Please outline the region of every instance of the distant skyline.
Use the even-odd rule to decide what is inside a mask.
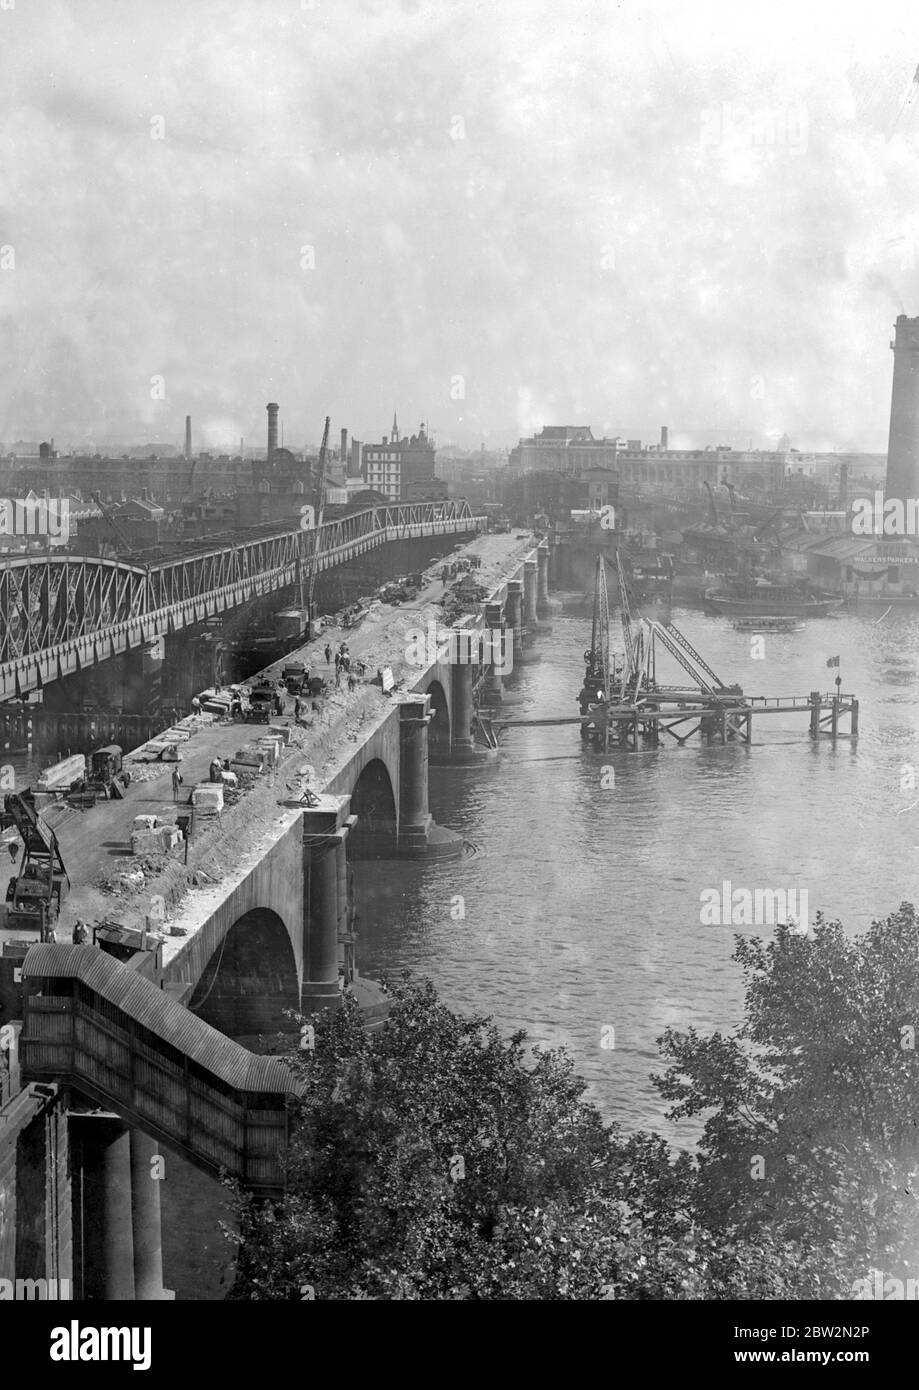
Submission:
[[[82,0],[0,9],[0,160],[5,184],[0,216],[0,440],[55,438],[58,449],[102,439],[182,445],[185,414],[193,415],[196,449],[222,452],[262,443],[267,400],[279,401],[291,447],[319,438],[324,416],[366,442],[387,434],[394,406],[405,434],[427,420],[442,446],[507,448],[546,424],[590,423],[596,433],[654,439],[666,423],[672,440],[770,447],[786,432],[798,448],[884,452],[887,440],[894,317],[919,311],[919,24],[910,3],[737,5],[731,0],[610,4],[610,0],[450,0],[194,0]]]

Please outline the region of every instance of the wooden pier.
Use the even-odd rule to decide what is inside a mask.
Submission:
[[[617,748],[629,751],[661,746],[669,737],[681,748],[696,735],[706,744],[752,743],[753,719],[789,713],[807,715],[809,738],[854,739],[858,737],[859,701],[852,695],[814,691],[805,696],[747,696],[736,694],[712,698],[701,696],[698,691],[660,688],[640,697],[635,703],[597,702],[586,714],[568,717],[534,719],[478,715],[492,740],[496,730],[507,728],[580,724],[583,738],[603,750]]]

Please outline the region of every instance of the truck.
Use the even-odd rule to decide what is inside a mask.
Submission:
[[[14,827],[23,841],[24,851],[18,873],[10,880],[6,894],[5,927],[38,931],[42,941],[54,940],[54,924],[59,916],[61,905],[70,892],[70,882],[54,832],[43,822],[28,794],[10,793],[4,797],[0,828]]]
[[[258,684],[251,689],[249,697],[249,706],[244,715],[248,722],[259,723],[268,723],[277,711],[278,694],[277,687],[272,683],[267,682]]]
[[[123,768],[121,746],[112,744],[100,748],[91,753],[86,778],[74,783],[66,797],[67,803],[82,810],[92,808],[98,800],[123,799],[130,780],[130,773]]]
[[[303,693],[304,687],[308,688],[309,682],[309,671],[303,663],[293,663],[285,666],[282,672],[282,679],[289,694],[297,695]]]

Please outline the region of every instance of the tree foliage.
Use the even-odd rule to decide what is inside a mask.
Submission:
[[[733,1035],[666,1032],[660,1044],[673,1065],[657,1081],[663,1096],[673,1102],[671,1117],[706,1115],[694,1183],[694,1208],[709,1231],[726,1239],[752,1240],[766,1233],[825,1254],[827,1286],[848,1287],[874,1267],[896,1277],[915,1273],[919,1236],[919,1188],[916,1184],[919,1107],[919,921],[910,903],[859,936],[848,936],[839,922],[818,919],[812,935],[804,936],[780,926],[773,941],[738,937],[735,953],[747,986],[745,1020]]]
[[[854,1142],[857,1127],[832,1116],[857,1114],[866,1146],[877,1141],[876,1083],[890,1050],[877,1040],[865,1076],[855,1068],[845,1040],[871,1034],[864,1004],[874,999],[873,1026],[881,1028],[896,980],[907,1015],[909,946],[880,949],[913,915],[905,908],[873,944],[848,942],[837,924],[821,924],[812,943],[780,930],[773,944],[738,940],[736,956],[747,979],[747,1018],[734,1036],[667,1033],[661,1043],[672,1065],[658,1083],[677,1117],[708,1113],[698,1156],[674,1150],[659,1136],[605,1125],[565,1052],[528,1049],[522,1032],[505,1039],[487,1018],[455,1015],[428,984],[399,985],[385,1030],[368,1036],[353,1005],[314,1016],[315,1048],[290,1059],[307,1084],[291,1120],[287,1196],[272,1205],[236,1193],[238,1261],[233,1297],[249,1299],[679,1299],[831,1297],[845,1295],[853,1244],[845,1200],[868,1169]],[[891,1100],[904,1079],[899,1073],[886,1079]],[[752,1177],[754,1156],[765,1158],[765,1177]],[[887,1112],[885,1142],[897,1149]],[[849,1097],[840,1113],[831,1088]]]

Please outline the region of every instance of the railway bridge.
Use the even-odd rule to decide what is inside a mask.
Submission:
[[[10,558],[0,569],[0,701],[20,698],[35,690],[131,651],[141,654],[151,643],[299,582],[314,566],[318,575],[379,548],[401,542],[473,534],[480,524],[465,500],[379,506],[308,529],[275,523],[218,536],[199,542],[178,542],[125,560],[51,553]]]

